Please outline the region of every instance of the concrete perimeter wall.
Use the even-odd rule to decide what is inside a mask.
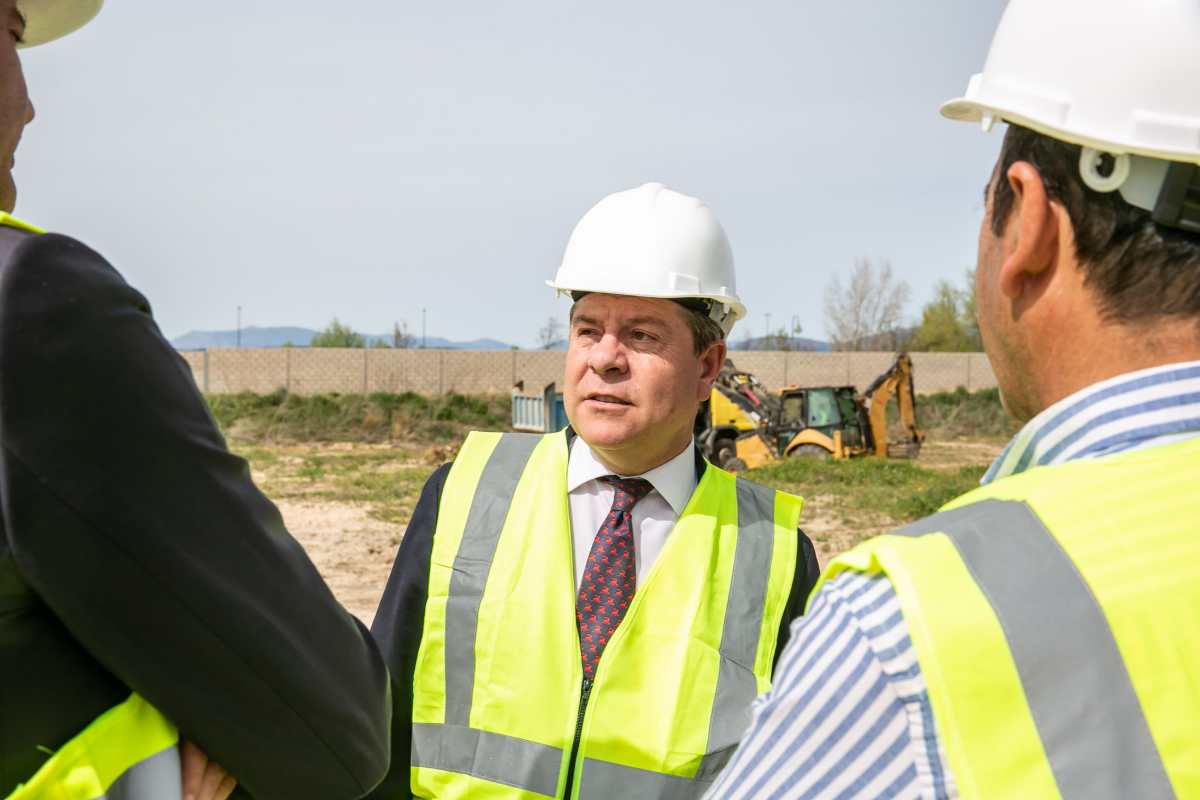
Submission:
[[[561,352],[299,348],[221,349],[181,352],[202,392],[218,394],[248,392],[267,394],[281,389],[298,394],[339,393],[343,394],[412,392],[429,396],[447,393],[508,393],[517,381],[524,381],[526,393],[536,394],[550,382],[561,382],[565,355]],[[738,367],[753,373],[770,388],[790,385],[853,385],[861,391],[894,361],[893,353],[740,352],[730,354]],[[913,353],[916,391],[922,394],[953,390],[961,386],[972,391],[996,386],[994,374],[984,353]]]

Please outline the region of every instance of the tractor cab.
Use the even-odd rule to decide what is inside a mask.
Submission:
[[[853,386],[840,387],[798,388],[786,389],[782,392],[775,427],[780,455],[789,455],[803,448],[813,455],[832,455],[842,457],[833,444],[839,432],[842,448],[853,452],[870,446],[870,430],[865,410]],[[826,452],[818,454],[817,447]]]

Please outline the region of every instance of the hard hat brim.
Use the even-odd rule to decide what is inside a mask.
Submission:
[[[693,293],[638,291],[634,292],[616,287],[595,285],[589,286],[560,284],[552,280],[546,280],[546,285],[555,290],[558,294],[587,293],[606,294],[616,296],[637,297],[649,299],[680,300],[694,299],[711,301],[727,308],[729,312],[727,324],[723,327],[727,336],[735,323],[746,316],[746,308],[738,299],[720,295]]]
[[[50,42],[72,33],[90,22],[99,12],[103,4],[103,0],[20,0],[17,7],[26,20],[25,36],[19,47],[29,48]]]
[[[980,123],[990,116],[994,121],[1015,124],[1057,140],[1086,147],[1090,147],[1116,155],[1123,154],[1137,155],[1164,160],[1188,163],[1200,163],[1200,156],[1193,152],[1152,148],[1114,141],[1110,138],[1103,138],[1046,124],[1018,111],[967,97],[959,97],[943,103],[939,109],[942,116],[954,121]]]

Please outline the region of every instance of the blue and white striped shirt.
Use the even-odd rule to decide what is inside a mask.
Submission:
[[[791,639],[780,660],[772,688],[755,702],[753,721],[739,749],[706,797],[711,799],[812,798],[952,798],[958,795],[932,714],[926,687],[894,588],[883,574],[846,571],[824,586],[813,599],[807,615],[793,623]],[[1036,467],[1166,444],[1200,436],[1200,362],[1186,362],[1134,372],[1093,385],[1051,406],[1025,425],[983,477],[983,484]]]

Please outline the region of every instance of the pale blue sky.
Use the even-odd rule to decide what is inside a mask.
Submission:
[[[289,0],[193,3],[111,0],[93,25],[69,39],[23,54],[38,115],[17,153],[18,215],[96,246],[151,300],[164,333],[233,328],[239,303],[245,324],[322,326],[334,315],[366,332],[385,332],[396,319],[419,331],[421,307],[429,308],[429,334],[458,339],[489,337],[530,345],[545,317],[567,309],[542,283],[553,274],[572,225],[592,204],[608,193],[654,179],[709,202],[730,235],[753,334],[798,316],[807,336],[824,337],[822,294],[827,281],[859,256],[887,257],[915,291],[908,315],[916,317],[938,278],[959,279],[974,260],[982,191],[1001,137],[940,119],[939,102],[963,92],[970,74],[981,69],[1003,0],[715,2],[711,0],[652,0],[401,3],[370,0],[352,4]]]

